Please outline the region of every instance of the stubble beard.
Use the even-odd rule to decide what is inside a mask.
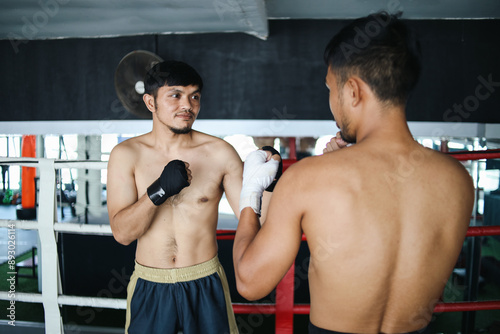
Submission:
[[[340,132],[341,139],[345,142],[351,144],[355,144],[356,142],[356,136],[350,130],[350,121],[343,110],[342,115],[341,113],[342,128]],[[343,98],[343,96],[339,94],[339,108],[343,108],[344,103]]]
[[[344,127],[345,131],[341,129],[340,135],[342,140],[347,143],[351,144],[355,144],[356,142],[356,137],[350,134],[348,130],[348,126],[346,126]]]
[[[187,134],[191,132],[191,126],[189,125],[183,128],[175,128],[167,125],[168,128],[172,133],[181,135],[183,134]],[[156,96],[154,97],[155,107],[155,111],[158,112],[158,107],[157,103]]]
[[[188,127],[180,128],[168,127],[170,131],[171,131],[175,134],[186,134],[190,133],[192,129],[191,128],[190,126],[186,126]]]

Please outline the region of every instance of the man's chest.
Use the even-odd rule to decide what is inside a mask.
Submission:
[[[182,157],[176,158],[187,163],[191,176],[191,184],[182,191],[186,196],[205,197],[210,199],[214,197],[219,197],[222,190],[222,184],[224,176],[224,167],[223,163],[205,157],[202,156],[198,157]],[[146,191],[147,187],[161,175],[165,166],[171,160],[167,159],[163,159],[155,161],[138,163],[135,172],[135,179],[139,196]]]

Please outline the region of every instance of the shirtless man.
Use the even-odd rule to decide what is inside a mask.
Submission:
[[[238,205],[242,179],[242,163],[237,153],[230,144],[218,138],[191,129],[200,109],[202,79],[194,69],[185,63],[174,61],[166,61],[156,65],[149,71],[145,81],[144,102],[152,114],[153,124],[151,132],[122,142],[113,148],[108,165],[108,211],[114,238],[125,246],[137,239],[136,265],[128,287],[128,298],[126,318],[126,333],[176,333],[181,329],[185,334],[208,333],[238,333],[230,299],[226,278],[217,256],[216,232],[219,202],[224,191],[233,210],[239,214]]]
[[[407,126],[405,112],[407,96],[417,80],[419,69],[418,59],[410,46],[412,42],[404,25],[395,16],[379,13],[355,21],[346,27],[330,41],[325,52],[325,61],[328,67],[326,78],[331,111],[341,131],[341,138],[334,138],[323,155],[304,159],[291,166],[283,175],[275,188],[265,223],[261,227],[253,210],[242,206],[233,252],[238,291],[249,300],[259,299],[271,292],[293,263],[299,248],[302,232],[306,235],[311,255],[309,273],[311,303],[309,333],[396,333],[419,332],[430,323],[433,310],[453,269],[462,246],[469,223],[474,197],[472,180],[464,167],[452,158],[423,147],[414,140]],[[271,159],[250,155],[245,162],[242,193],[248,184],[266,186],[266,166]],[[363,46],[356,37],[360,31],[370,38]],[[253,176],[247,179],[247,161],[252,161]],[[347,143],[357,143],[341,149]]]

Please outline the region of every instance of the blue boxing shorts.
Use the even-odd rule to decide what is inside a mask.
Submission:
[[[135,262],[135,268],[127,288],[127,304],[125,334],[157,333],[176,334],[181,331],[185,334],[205,333],[210,334],[233,334],[238,332],[230,298],[228,283],[223,269],[216,255],[214,258],[206,262],[189,267],[165,269],[146,267]]]

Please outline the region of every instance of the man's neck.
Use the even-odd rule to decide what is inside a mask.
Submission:
[[[368,113],[369,117],[364,117],[360,123],[356,135],[356,142],[359,143],[368,139],[385,139],[397,141],[407,140],[409,139],[414,140],[408,127],[404,109],[403,107],[392,107],[381,110],[377,110],[376,112]]]
[[[167,150],[174,150],[182,148],[188,146],[192,141],[195,130],[191,130],[187,133],[183,134],[177,134],[172,131],[166,127],[158,128],[153,126],[153,130],[151,132],[154,142],[154,146],[158,147],[158,149]]]

